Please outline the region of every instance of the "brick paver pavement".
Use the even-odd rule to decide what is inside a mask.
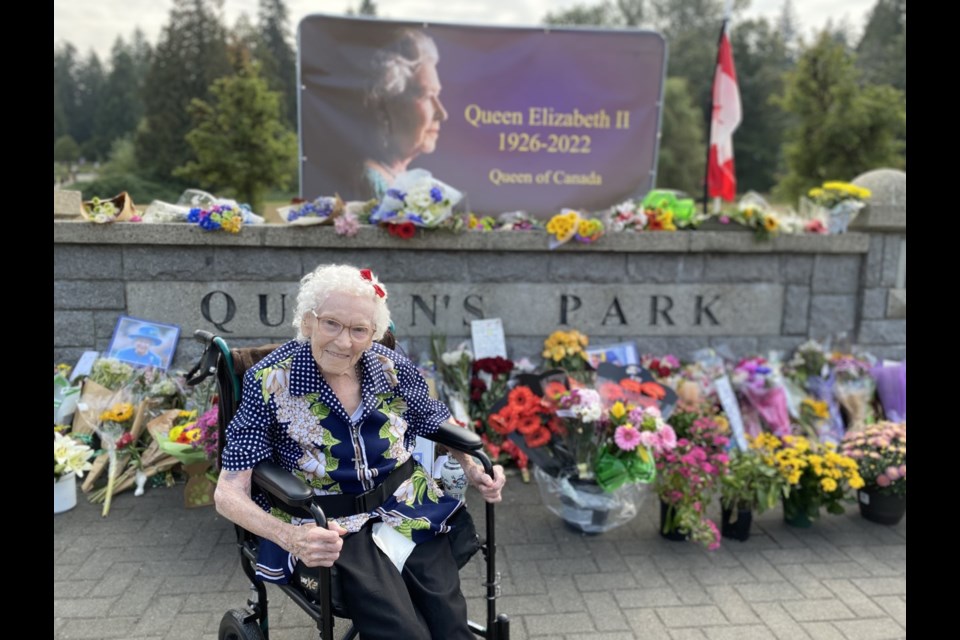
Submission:
[[[665,541],[656,532],[659,510],[655,497],[648,497],[635,521],[598,537],[573,533],[543,507],[535,484],[525,485],[513,476],[498,511],[499,565],[503,578],[499,610],[511,615],[513,640],[688,640],[751,640],[755,639],[872,640],[906,637],[906,519],[894,528],[863,521],[852,504],[843,516],[824,515],[808,530],[785,527],[779,509],[755,519],[749,542],[725,541],[720,550],[711,553],[691,543]],[[182,504],[182,486],[150,490],[140,499],[126,493],[116,497],[108,519],[81,496],[76,509],[54,517],[54,640],[116,638],[135,640],[214,640],[222,613],[245,602],[247,585],[238,563],[232,526],[211,508],[186,510]],[[272,640],[308,640],[317,637],[309,617],[272,587]],[[483,619],[482,563],[477,557],[462,572],[463,587],[474,619]],[[473,509],[479,528],[484,510]],[[471,491],[471,503],[480,506],[479,497]]]

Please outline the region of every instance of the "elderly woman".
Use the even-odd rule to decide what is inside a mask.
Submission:
[[[416,435],[430,434],[451,416],[447,408],[429,397],[426,383],[409,359],[375,342],[383,336],[390,322],[386,289],[369,270],[339,265],[322,266],[302,279],[294,321],[298,337],[278,348],[245,374],[241,406],[227,430],[215,505],[220,513],[263,539],[256,573],[266,581],[287,582],[296,559],[311,567],[336,565],[348,614],[364,640],[396,638],[400,628],[404,638],[472,638],[467,625],[466,605],[447,536],[451,517],[464,503],[445,495],[411,456]],[[263,496],[251,495],[252,468],[266,458],[275,461],[314,488],[321,501],[340,494],[362,494],[383,485],[382,503],[367,512],[334,513],[327,529],[272,515]],[[504,482],[503,469],[496,466],[493,480],[468,456],[454,453],[486,501],[497,502]]]
[[[439,56],[435,42],[421,31],[410,29],[400,31],[390,45],[377,51],[373,61],[373,81],[366,98],[366,106],[376,122],[373,138],[364,166],[364,176],[373,198],[381,199],[398,175],[406,171],[409,164],[417,155],[434,152],[440,130],[440,123],[448,119],[448,115],[439,98],[441,86],[437,72]]]

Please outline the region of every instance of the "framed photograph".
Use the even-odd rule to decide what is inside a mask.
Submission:
[[[125,316],[120,316],[112,337],[107,356],[135,366],[150,366],[166,370],[170,367],[178,341],[180,330],[178,326]]]
[[[636,344],[631,341],[603,346],[597,346],[586,349],[587,355],[592,367],[597,369],[601,363],[608,363],[617,366],[639,365],[639,358]]]

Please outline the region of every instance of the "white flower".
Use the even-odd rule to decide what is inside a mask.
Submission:
[[[636,209],[636,203],[632,200],[628,200],[615,206],[614,209],[617,213],[622,214],[632,214]]]
[[[430,192],[432,186],[428,183],[419,184],[408,193],[405,199],[408,204],[422,210],[430,207],[433,203],[433,199]]]

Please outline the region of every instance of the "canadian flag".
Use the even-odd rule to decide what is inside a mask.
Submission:
[[[733,201],[736,193],[736,181],[732,137],[742,118],[740,97],[727,25],[725,21],[719,44],[716,70],[713,85],[713,101],[710,134],[710,143],[707,176],[707,189],[709,198],[720,197],[726,201]]]

